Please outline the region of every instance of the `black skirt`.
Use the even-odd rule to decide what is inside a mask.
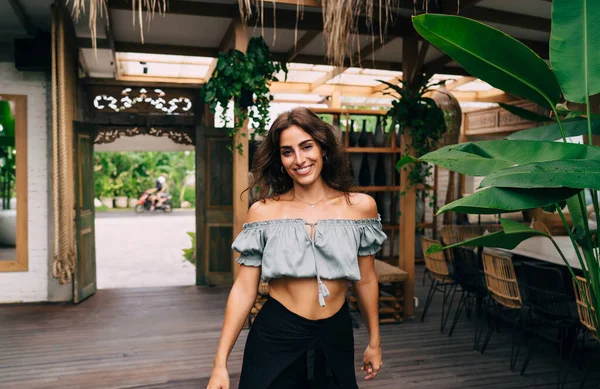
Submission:
[[[352,323],[347,303],[334,315],[326,319],[314,320],[307,319],[292,312],[276,300],[270,297],[259,312],[249,332],[244,353],[239,389],[276,389],[270,387],[272,383],[282,381],[280,376],[293,373],[297,375],[299,366],[306,366],[306,381],[310,382],[321,376],[330,377],[332,382],[337,382],[333,387],[344,389],[358,389],[354,367],[354,343]]]

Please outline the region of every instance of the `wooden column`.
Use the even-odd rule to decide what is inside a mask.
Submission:
[[[331,100],[329,106],[331,108],[341,109],[341,93],[338,91],[334,91],[331,96]]]
[[[233,240],[241,232],[244,221],[246,220],[248,208],[248,199],[247,192],[241,195],[243,190],[247,188],[248,184],[249,161],[248,128],[248,120],[243,125],[234,141],[233,174]],[[234,20],[234,48],[244,53],[246,52],[249,40],[247,29],[239,19]],[[232,255],[234,280],[239,270],[239,265],[235,260],[235,255],[232,251]],[[243,154],[239,153],[236,147],[237,144],[241,144],[243,149]]]
[[[415,261],[415,235],[416,221],[415,217],[416,199],[416,191],[414,186],[408,186],[408,175],[412,166],[408,165],[407,169],[402,169],[400,173],[400,192],[406,193],[400,196],[400,216],[399,223],[400,227],[399,236],[400,245],[399,256],[399,267],[408,273],[408,278],[404,285],[404,315],[406,318],[414,316],[414,295],[415,273],[414,269]],[[418,41],[414,38],[404,38],[402,50],[403,76],[414,74],[418,51]],[[401,140],[401,150],[403,153],[407,146],[411,144],[411,139],[409,135],[405,133]],[[413,153],[410,148],[407,153]]]

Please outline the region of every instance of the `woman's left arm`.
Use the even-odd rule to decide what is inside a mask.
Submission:
[[[374,379],[381,367],[382,362],[381,355],[378,304],[379,290],[376,272],[374,266],[374,255],[358,257],[361,280],[354,282],[354,288],[357,295],[360,310],[369,333],[369,343],[364,354],[364,364],[362,368],[366,375],[367,380]]]

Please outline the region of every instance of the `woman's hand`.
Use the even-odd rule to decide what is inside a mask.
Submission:
[[[379,346],[375,347],[367,346],[367,347],[364,353],[363,361],[363,365],[361,368],[366,375],[365,379],[368,380],[374,379],[376,377],[382,366],[381,347]]]
[[[212,372],[210,380],[208,384],[207,389],[230,389],[230,381],[228,373],[226,367],[215,367]]]

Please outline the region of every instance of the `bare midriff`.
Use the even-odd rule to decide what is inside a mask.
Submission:
[[[344,303],[346,296],[349,281],[345,279],[331,280],[322,279],[322,281],[327,287],[329,291],[329,296],[325,299],[326,303],[325,307],[320,306],[318,300],[318,288],[316,278],[291,278],[286,277],[269,280],[269,292],[271,296],[292,312],[309,320],[315,320],[324,319],[332,316],[340,310]]]

